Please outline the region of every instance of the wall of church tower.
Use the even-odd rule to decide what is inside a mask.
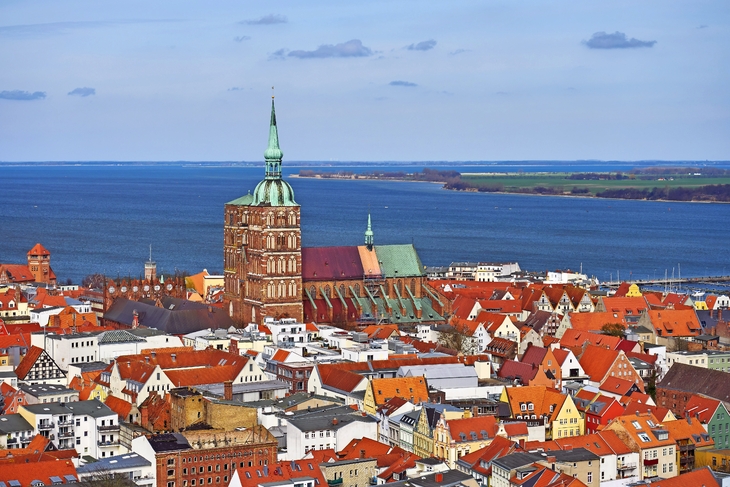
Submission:
[[[224,243],[224,271],[226,298],[229,303],[229,311],[232,318],[241,323],[262,323],[265,317],[283,318],[288,317],[303,321],[303,308],[302,304],[300,207],[296,206],[281,207],[228,204],[225,208]]]

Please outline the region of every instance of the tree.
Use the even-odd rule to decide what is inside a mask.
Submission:
[[[471,355],[479,352],[478,341],[468,334],[468,328],[464,325],[442,325],[439,329],[438,343],[442,346],[466,355]]]
[[[606,335],[615,336],[623,339],[625,332],[625,328],[623,324],[619,323],[606,323],[601,328],[601,333]]]

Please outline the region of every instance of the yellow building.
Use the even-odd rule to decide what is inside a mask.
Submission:
[[[464,411],[451,405],[441,404],[424,404],[420,412],[419,418],[414,426],[413,437],[413,453],[423,458],[435,456],[435,448],[434,439],[435,431],[439,421],[443,417],[446,421],[450,420],[459,419],[464,417]]]
[[[438,421],[433,435],[434,449],[434,456],[444,460],[451,469],[455,469],[457,461],[463,456],[487,446],[491,443],[499,430],[497,419],[493,416],[481,416],[449,420],[442,416]]]
[[[412,377],[384,378],[380,379],[375,378],[371,379],[365,392],[364,403],[364,410],[370,414],[375,415],[378,408],[394,397],[399,397],[414,404],[428,401],[428,392],[424,376],[415,376]]]
[[[519,420],[527,420],[529,426],[545,425],[545,434],[547,439],[554,439],[577,436],[582,436],[585,432],[585,423],[571,397],[544,386],[524,386],[520,387],[508,387],[504,389],[500,401],[509,404],[512,418]]]

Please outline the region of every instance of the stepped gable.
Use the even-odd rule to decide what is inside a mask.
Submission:
[[[699,394],[725,402],[730,402],[730,381],[728,381],[728,373],[717,370],[705,369],[698,367],[675,362],[664,377],[657,385],[657,389],[673,390]],[[659,400],[659,393],[656,398]]]
[[[176,306],[172,309],[159,307],[139,301],[135,301],[124,298],[117,298],[109,309],[104,315],[105,322],[111,322],[128,327],[133,327],[136,311],[139,325],[160,330],[173,335],[181,335],[210,328],[214,329],[219,328],[227,329],[233,326],[233,322],[226,312],[218,308],[189,304],[183,300],[183,306]]]
[[[340,246],[338,247],[318,247],[302,248],[302,277],[303,281],[315,281],[354,280],[362,280],[364,273],[363,266],[357,246]]]

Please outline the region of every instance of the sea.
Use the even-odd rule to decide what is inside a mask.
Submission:
[[[578,270],[602,280],[728,275],[730,271],[730,205],[459,192],[444,190],[440,184],[396,181],[313,179],[292,177],[302,169],[365,171],[418,171],[426,167],[464,172],[615,171],[639,167],[642,163],[606,162],[527,162],[375,164],[359,163],[284,163],[284,176],[293,187],[296,201],[300,204],[303,246],[362,245],[369,212],[372,216],[375,244],[414,244],[424,265],[441,267],[455,261],[518,262],[525,271]],[[263,177],[263,163],[179,163],[126,163],[0,164],[0,263],[24,263],[26,252],[38,241],[52,253],[51,264],[61,283],[80,283],[85,275],[101,273],[111,277],[140,276],[150,255],[162,274],[223,271],[223,204],[251,191]]]

